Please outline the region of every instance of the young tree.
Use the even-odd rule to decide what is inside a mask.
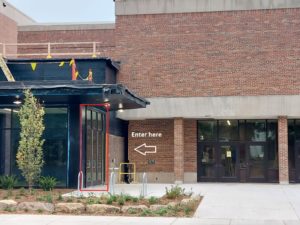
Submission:
[[[45,128],[43,122],[43,118],[45,113],[44,108],[40,105],[38,101],[33,95],[30,90],[25,90],[24,93],[25,97],[24,102],[19,112],[19,116],[21,128],[20,138],[18,150],[16,158],[17,158],[17,164],[27,182],[30,191],[34,183],[40,176],[42,167],[44,163],[43,158],[43,151],[42,147],[45,141],[42,139],[42,135]]]

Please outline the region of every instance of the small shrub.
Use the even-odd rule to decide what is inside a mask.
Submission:
[[[184,195],[185,189],[180,187],[181,186],[175,185],[177,186],[171,186],[170,191],[166,186],[165,190],[166,188],[166,197],[169,199],[175,199],[183,195]]]
[[[110,195],[110,197],[112,201],[112,202],[116,202],[117,200],[117,196],[115,195]]]
[[[63,201],[63,198],[60,192],[57,198],[58,201]]]
[[[97,197],[88,197],[86,201],[86,204],[90,205],[93,204],[99,204],[100,200],[100,199],[95,198]]]
[[[73,202],[73,199],[72,198],[68,198],[67,197],[66,202],[69,203]]]
[[[113,202],[112,198],[108,198],[106,201],[106,204],[111,205]]]
[[[125,204],[125,198],[122,196],[121,195],[118,199],[118,204],[121,206]]]
[[[38,213],[43,213],[43,209],[38,209],[38,211],[37,209]]]
[[[132,197],[132,201],[135,203],[137,203],[139,199],[136,197]]]
[[[126,201],[131,201],[133,198],[131,195],[127,194],[126,194],[123,196],[125,201],[128,202]]]
[[[152,211],[150,209],[146,209],[142,211],[140,215],[141,216],[149,216],[153,215]]]
[[[36,190],[34,189],[30,189],[30,193],[32,196],[36,195]]]
[[[18,193],[15,197],[15,199],[20,199],[21,197]]]
[[[129,213],[127,214],[136,214],[138,212],[137,209],[131,208],[129,208],[127,212]]]
[[[53,177],[49,176],[45,176],[47,177],[41,177],[39,180],[40,187],[45,191],[49,191],[54,190],[52,189],[56,186],[57,182],[57,179]]]
[[[18,181],[17,177],[13,175],[12,176],[6,175],[5,176],[1,176],[0,179],[0,186],[4,189],[9,190],[13,189],[16,185]]]
[[[23,188],[20,188],[19,193],[20,196],[25,196],[26,195],[25,188],[21,187]]]
[[[184,206],[186,207],[183,207],[183,212],[184,210],[185,215],[189,215],[192,211],[192,208],[188,206]]]
[[[151,196],[148,200],[149,204],[152,205],[158,203],[158,198],[157,198],[153,196]]]
[[[53,198],[51,194],[47,194],[47,195],[37,197],[36,199],[39,201],[45,201],[43,202],[53,203]]]
[[[10,207],[7,207],[3,210],[7,212],[12,212],[16,211],[16,210]]]
[[[152,213],[159,215],[159,216],[163,216],[167,214],[168,212],[169,211],[165,208],[161,208],[161,209],[155,211]]]

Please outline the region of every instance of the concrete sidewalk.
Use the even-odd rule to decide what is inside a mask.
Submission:
[[[287,220],[283,221],[273,220],[257,220],[215,219],[186,218],[159,218],[147,217],[149,218],[141,217],[114,217],[92,216],[72,216],[34,215],[0,215],[0,225],[157,225],[223,225],[300,225],[300,221],[294,220]]]

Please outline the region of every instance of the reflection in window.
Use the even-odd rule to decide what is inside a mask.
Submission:
[[[58,186],[66,187],[67,170],[68,136],[68,112],[67,108],[45,108],[45,115],[44,119],[45,129],[43,137],[45,141],[43,148],[44,154],[44,159],[45,163],[42,172],[43,175],[52,176],[57,178],[58,182]]]
[[[266,141],[266,122],[263,120],[250,120],[246,121],[246,136],[247,140],[252,141]]]
[[[222,141],[229,141],[238,140],[239,138],[238,121],[239,120],[220,120],[219,123],[219,140]]]
[[[200,175],[204,177],[213,177],[215,176],[214,172],[215,160],[215,150],[214,146],[209,145],[205,145],[202,152],[200,162],[201,162],[200,171]]]
[[[199,141],[208,140],[216,140],[217,136],[217,121],[198,121],[198,139]]]

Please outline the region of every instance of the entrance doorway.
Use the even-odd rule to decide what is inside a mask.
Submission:
[[[85,183],[87,187],[89,186],[104,185],[106,180],[105,171],[106,160],[105,145],[105,115],[103,111],[97,108],[93,107],[82,107],[83,131],[83,135],[85,150]]]
[[[229,143],[198,143],[198,181],[225,182],[266,182],[267,173],[266,152],[266,148],[265,144],[253,143],[249,144]]]
[[[239,173],[238,174],[239,162],[239,149],[237,144],[231,143],[218,144],[216,143],[207,143],[203,144],[201,143],[198,147],[198,181],[226,181],[230,182],[234,181],[238,181]]]

